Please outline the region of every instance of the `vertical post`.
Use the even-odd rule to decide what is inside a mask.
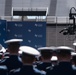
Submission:
[[[73,25],[73,30],[74,32],[76,28],[75,21],[75,17],[73,17],[73,23],[74,27]]]
[[[24,16],[22,16],[22,21],[24,21]]]

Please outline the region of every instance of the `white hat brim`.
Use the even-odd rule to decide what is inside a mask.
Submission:
[[[21,46],[19,49],[23,52],[27,54],[34,55],[40,55],[40,52],[38,51],[34,48],[27,46]]]
[[[59,50],[63,50],[74,51],[74,49],[70,47],[66,46],[60,46],[55,49]]]
[[[6,41],[3,43],[7,43],[18,42],[22,42],[24,40],[20,39],[11,39]]]
[[[71,52],[72,57],[73,56],[76,56],[76,52]]]
[[[43,50],[47,50],[54,51],[56,48],[52,46],[53,47],[42,47],[38,48],[39,51]]]

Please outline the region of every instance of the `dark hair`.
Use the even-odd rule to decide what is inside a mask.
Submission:
[[[22,55],[22,61],[26,63],[30,63],[34,62],[35,58],[35,56],[33,55],[27,54],[23,52]]]
[[[49,50],[42,50],[41,52],[41,56],[45,59],[47,59],[51,57],[52,56],[52,52]]]
[[[65,57],[69,56],[67,55],[71,56],[71,52],[68,50],[61,50],[58,52],[58,56]]]
[[[18,50],[20,46],[20,43],[18,42],[13,42],[8,44],[8,49],[12,51],[12,50],[15,51],[13,50]]]

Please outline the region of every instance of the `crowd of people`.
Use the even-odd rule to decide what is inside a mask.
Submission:
[[[11,40],[6,40],[5,42],[8,46],[5,52],[3,52],[1,51],[3,47],[1,45],[0,48],[0,75],[75,75],[76,73],[76,56],[75,49],[72,48],[67,46],[62,46],[54,47],[56,46],[45,47],[41,47],[37,49],[34,48],[29,46],[22,46],[21,47],[20,42],[24,41],[21,39],[9,39]],[[18,52],[21,51],[20,53]]]

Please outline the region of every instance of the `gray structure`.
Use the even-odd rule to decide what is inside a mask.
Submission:
[[[72,42],[73,44],[74,39],[73,41],[74,36],[71,36],[69,37],[73,40],[69,40],[69,38],[68,38],[69,36],[64,36],[64,35],[59,33],[59,31],[67,26],[68,25],[63,26],[62,24],[70,23],[69,22],[69,17],[68,19],[69,13],[69,11],[71,7],[76,7],[76,0],[0,0],[0,11],[1,9],[0,14],[0,16],[10,16],[6,18],[7,17],[2,17],[2,19],[7,19],[5,20],[11,21],[12,11],[12,8],[18,8],[16,7],[21,8],[31,8],[29,9],[34,8],[48,8],[48,12],[46,17],[47,17],[44,21],[45,21],[51,25],[47,26],[46,31],[46,45],[48,46],[52,46],[50,45],[54,46],[52,45],[56,46],[63,45],[72,46],[73,48]],[[42,21],[44,20],[39,19],[37,20],[31,20],[34,21]],[[12,20],[13,21],[21,21],[21,18],[17,20]],[[24,20],[27,20],[28,21],[27,17],[25,15]],[[57,25],[55,26],[52,25],[52,23],[56,23]],[[58,26],[58,22],[59,23],[61,23],[61,26]],[[52,17],[53,16],[55,17]],[[66,17],[68,18],[65,18]]]
[[[48,9],[48,15],[53,16],[68,16],[69,11],[71,7],[76,7],[76,0],[0,0],[0,8],[1,12],[0,10],[0,16],[11,16],[11,13],[12,7],[24,7],[22,8],[27,7],[27,8],[30,7],[28,8],[39,7],[47,7]],[[7,12],[8,12],[8,13],[7,14]]]

